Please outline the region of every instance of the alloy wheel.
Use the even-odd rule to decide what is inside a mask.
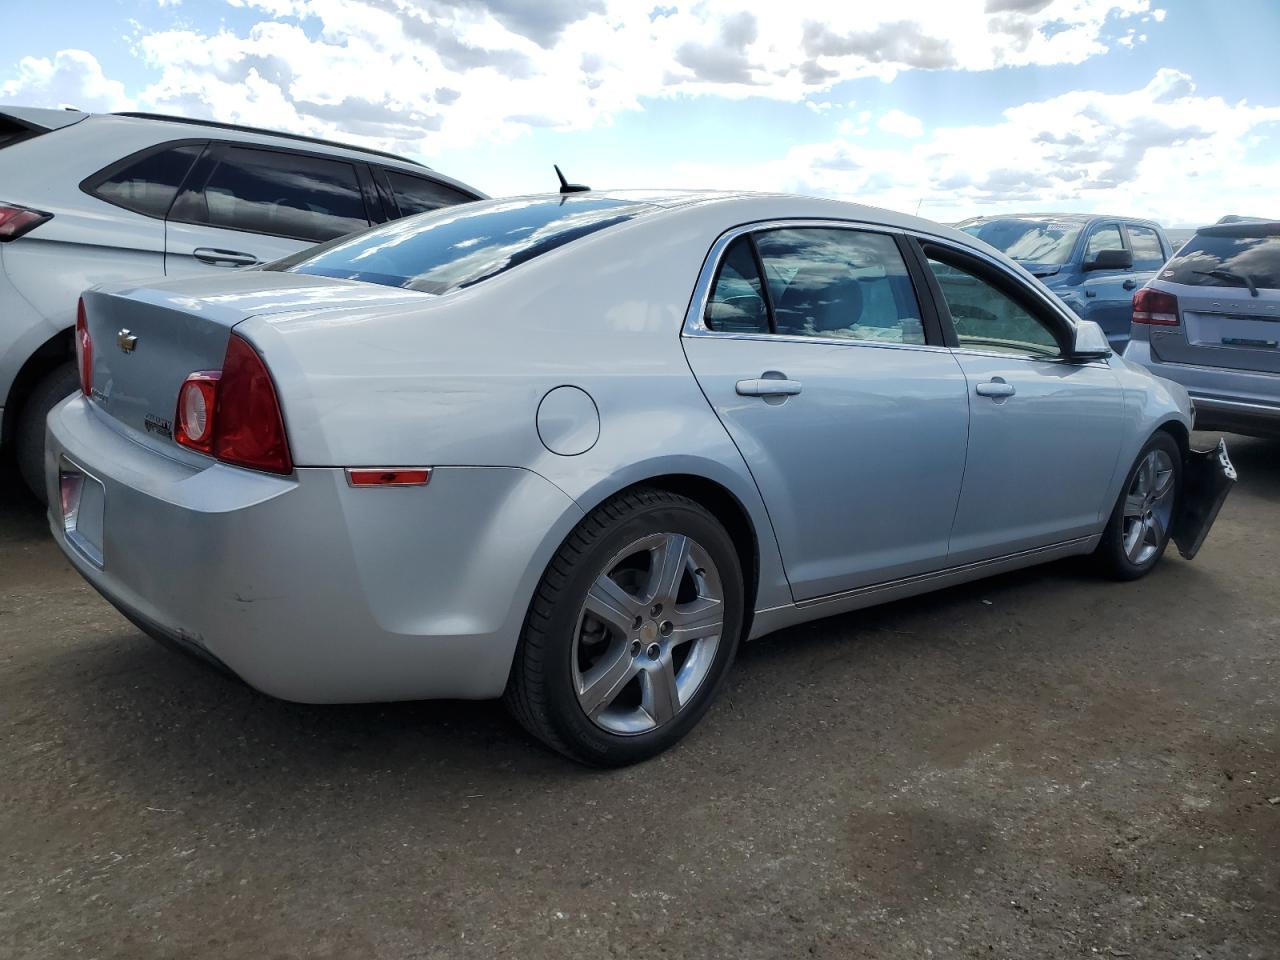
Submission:
[[[1146,564],[1161,548],[1167,536],[1173,513],[1175,480],[1174,463],[1167,452],[1159,448],[1150,450],[1140,463],[1125,498],[1123,510],[1123,548],[1128,559],[1136,565]]]
[[[637,539],[616,554],[591,584],[577,621],[572,654],[574,692],[584,713],[598,726],[611,733],[625,735],[644,734],[671,721],[692,700],[711,669],[723,630],[724,596],[720,574],[706,549],[686,535],[660,532]]]

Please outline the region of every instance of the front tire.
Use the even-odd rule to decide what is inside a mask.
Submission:
[[[1146,575],[1159,562],[1169,543],[1170,531],[1182,488],[1182,453],[1176,441],[1167,432],[1159,431],[1147,442],[1130,471],[1095,554],[1105,574],[1119,580],[1133,580]]]
[[[15,436],[16,456],[19,472],[27,486],[43,507],[47,505],[44,470],[45,433],[47,416],[54,406],[79,388],[78,373],[74,363],[67,362],[52,370],[39,380],[24,402],[17,419]]]
[[[565,755],[591,766],[616,767],[644,760],[670,748],[696,725],[719,693],[735,655],[745,614],[742,569],[730,536],[706,509],[688,498],[657,489],[639,488],[617,495],[593,511],[574,529],[548,566],[531,604],[504,697],[509,710],[531,734]]]

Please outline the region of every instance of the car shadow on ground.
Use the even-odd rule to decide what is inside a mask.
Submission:
[[[39,711],[15,719],[39,729],[43,740],[85,740],[105,776],[132,783],[141,795],[154,795],[158,783],[173,789],[235,794],[273,780],[287,768],[297,789],[377,777],[390,770],[405,785],[429,782],[443,789],[476,789],[496,781],[532,783],[597,776],[556,756],[524,734],[497,703],[450,701],[317,706],[288,703],[264,695],[193,660],[159,646],[119,619],[110,628],[59,645],[42,656],[38,675],[25,679],[45,691]],[[732,707],[713,710],[702,726],[711,729],[733,717],[768,715],[778,683],[800,686],[825,663],[836,662],[846,679],[872,660],[879,660],[877,683],[885,683],[884,657],[945,661],[957,657],[949,623],[974,633],[984,607],[1000,611],[1035,604],[1042,595],[1090,594],[1092,604],[1123,602],[1124,585],[1100,585],[1087,563],[1074,558],[784,630],[743,646],[725,695]],[[1280,444],[1240,440],[1231,446],[1248,496],[1280,497]],[[34,499],[11,483],[0,498],[0,521],[10,536],[44,537],[45,521]],[[714,748],[744,762],[764,734],[733,723],[738,742],[717,742]],[[1179,590],[1194,591],[1205,574],[1196,564],[1165,564],[1156,577],[1180,580]],[[911,682],[888,671],[888,683],[859,708],[873,726],[878,703],[895,696],[892,684]],[[1026,620],[998,625],[1006,634],[1030,628]],[[1037,657],[1072,656],[1071,651],[1046,647]],[[700,728],[691,739],[695,750],[698,737],[716,735]]]

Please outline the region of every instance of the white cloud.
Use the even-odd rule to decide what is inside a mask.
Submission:
[[[0,99],[53,107],[73,107],[90,111],[127,109],[134,104],[120,82],[108,79],[94,56],[82,50],[69,49],[59,51],[52,59],[27,57],[19,61],[15,78],[0,85]]]
[[[923,136],[924,126],[920,119],[897,109],[891,109],[881,116],[876,125],[881,130],[887,133],[904,138],[913,139]]]

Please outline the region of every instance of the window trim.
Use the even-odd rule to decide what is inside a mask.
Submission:
[[[805,218],[767,220],[737,225],[723,232],[708,251],[694,288],[681,332],[681,337],[702,337],[757,340],[772,342],[933,351],[947,351],[944,328],[929,291],[921,288],[921,279],[905,230],[890,225],[833,219]],[[893,239],[906,267],[920,311],[926,340],[924,344],[898,343],[837,337],[808,336],[776,333],[771,295],[753,236],[758,233],[785,229],[838,229],[886,235]],[[705,312],[728,247],[742,235],[748,235],[754,258],[761,276],[762,294],[769,317],[770,333],[753,333],[711,330],[705,324]]]
[[[366,222],[363,228],[357,227],[348,233],[354,233],[380,224],[372,218],[359,176],[358,165],[363,162],[314,151],[293,150],[263,145],[248,141],[227,141],[215,140],[209,142],[207,148],[192,167],[174,199],[174,204],[185,186],[198,186],[198,192],[203,194],[213,173],[221,162],[223,152],[230,148],[239,148],[279,154],[286,156],[297,156],[349,165],[355,174],[356,190],[365,213]],[[301,237],[174,217],[172,202],[165,220],[169,222],[260,236],[265,236],[313,244],[328,242],[307,237]],[[193,180],[192,176],[203,164],[205,168],[198,178]]]
[[[1122,234],[1125,242],[1133,257],[1133,269],[1151,269],[1147,267],[1140,267],[1139,264],[1149,264],[1155,262],[1157,270],[1171,258],[1171,254],[1166,254],[1164,245],[1165,241],[1160,230],[1151,224],[1125,221],[1121,224]],[[1155,237],[1157,244],[1161,251],[1161,257],[1160,261],[1142,260],[1137,259],[1136,249],[1129,231],[1134,228],[1148,231]]]
[[[1116,220],[1106,220],[1091,225],[1088,230],[1083,232],[1080,259],[1080,268],[1085,267],[1090,261],[1088,257],[1089,244],[1095,234],[1108,228],[1115,228],[1121,240],[1121,249],[1131,251],[1127,231],[1123,222]]]
[[[187,138],[167,141],[139,149],[113,162],[84,178],[78,185],[80,190],[94,199],[142,217],[162,222],[166,221],[173,204],[192,175],[199,167],[201,161],[208,152],[211,141],[207,138]],[[162,216],[140,211],[107,198],[96,192],[105,182],[123,170],[157,153],[188,145],[201,146],[202,150],[195,157],[183,178],[178,184],[173,197]]]
[[[930,285],[939,313],[944,319],[948,339],[953,353],[1033,362],[1063,364],[1073,366],[1108,365],[1106,360],[1073,360],[1069,354],[1074,337],[1075,321],[1028,284],[1005,267],[982,253],[961,248],[936,238],[920,235],[915,237],[924,266],[929,269]],[[931,248],[943,254],[938,259],[945,263],[951,258],[959,269],[972,273],[998,290],[1047,325],[1058,343],[1060,355],[1055,358],[973,347],[960,344],[947,303],[936,278],[927,262]]]

